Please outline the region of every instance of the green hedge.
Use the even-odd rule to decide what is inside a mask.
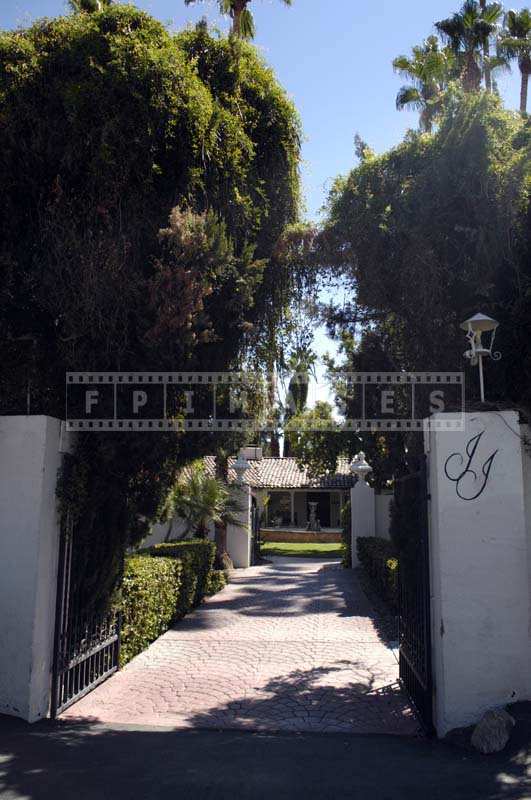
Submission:
[[[181,590],[182,566],[180,561],[174,558],[161,558],[155,559],[140,555],[126,558],[119,603],[122,619],[120,662],[122,666],[143,650],[169,627],[174,619]]]
[[[225,572],[222,570],[212,570],[209,575],[207,581],[206,591],[206,595],[210,596],[215,594],[223,588],[224,588],[227,583],[227,578]]]
[[[215,555],[215,543],[203,540],[164,543],[143,550],[133,556],[126,558],[122,587],[117,605],[122,615],[121,649],[120,664],[124,665],[170,627],[173,622],[183,617],[207,595],[213,594],[225,585],[225,576],[212,569]]]
[[[168,557],[177,558],[182,561],[183,569],[182,581],[183,585],[181,611],[183,616],[192,608],[198,605],[207,593],[207,586],[209,575],[213,568],[216,550],[215,543],[208,540],[186,540],[158,544],[142,552],[154,557]]]
[[[377,537],[357,537],[357,553],[359,560],[369,577],[376,591],[395,608],[398,606],[398,558],[393,544],[388,540]]]

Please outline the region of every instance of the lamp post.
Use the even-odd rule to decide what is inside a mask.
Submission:
[[[485,402],[483,363],[483,357],[489,357],[495,360],[501,359],[501,353],[492,351],[496,330],[499,324],[497,321],[481,313],[477,314],[465,321],[460,326],[465,332],[471,348],[464,353],[464,357],[468,359],[472,366],[478,365],[479,370],[480,388],[480,394],[481,402]],[[490,338],[488,342],[482,342],[482,335],[485,333],[490,333]]]
[[[367,462],[365,457],[365,453],[362,451],[355,455],[353,460],[350,466],[350,470],[359,480],[363,480],[372,472],[372,468]]]

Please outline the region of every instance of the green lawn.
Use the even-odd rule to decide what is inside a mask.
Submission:
[[[261,553],[265,558],[269,555],[274,556],[305,557],[328,557],[341,558],[342,554],[341,543],[296,543],[274,542],[264,542],[261,547]]]

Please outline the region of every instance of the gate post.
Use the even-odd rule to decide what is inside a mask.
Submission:
[[[350,491],[351,505],[351,544],[352,566],[353,568],[359,565],[359,561],[357,553],[357,537],[374,537],[376,532],[375,515],[375,494],[374,489],[367,484],[364,478],[360,477]]]
[[[465,413],[465,430],[431,430],[426,436],[431,500],[430,523],[430,568],[432,603],[432,652],[435,688],[435,724],[438,735],[443,736],[451,729],[476,723],[486,710],[531,697],[530,602],[528,563],[530,544],[527,537],[524,504],[523,454],[518,415],[513,411]],[[452,414],[437,413],[430,419],[443,427]]]
[[[36,415],[0,417],[0,609],[0,712],[20,717],[31,722],[47,715],[50,699],[52,654],[53,645],[59,540],[59,524],[55,491],[58,472],[66,439],[61,443],[61,421],[49,417]]]
[[[241,509],[236,515],[242,523],[239,525],[228,524],[227,528],[227,549],[236,568],[245,568],[251,566],[251,490],[249,485],[241,483],[235,483],[231,485],[231,492]]]

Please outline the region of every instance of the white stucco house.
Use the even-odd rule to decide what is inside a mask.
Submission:
[[[315,477],[310,476],[307,469],[299,467],[295,458],[263,456],[261,447],[243,447],[240,453],[249,463],[249,469],[243,474],[243,481],[250,486],[252,502],[259,509],[261,528],[265,539],[283,538],[297,540],[298,536],[307,530],[314,531],[318,528],[323,540],[340,540],[341,524],[341,510],[349,498],[354,481],[347,459],[339,458],[336,472]],[[155,525],[151,534],[144,544],[151,545],[165,540],[171,524],[171,537],[178,536],[182,531],[182,523],[178,518],[169,523]],[[214,476],[216,472],[215,456],[205,456],[203,460],[206,472]],[[233,483],[237,480],[233,467],[236,457],[229,459],[228,482]],[[310,523],[310,510],[312,506],[319,526]]]
[[[261,513],[262,530],[274,529],[300,531],[306,530],[309,524],[311,504],[322,531],[339,531],[341,527],[341,509],[348,500],[350,491],[354,481],[347,459],[340,459],[335,473],[323,474],[316,477],[310,475],[307,469],[299,466],[295,458],[289,457],[264,457],[260,447],[248,447],[243,449],[242,453],[251,466],[244,475],[244,481],[250,485],[252,495]],[[315,531],[315,526],[310,524],[310,529]],[[229,471],[229,480],[233,477]]]

